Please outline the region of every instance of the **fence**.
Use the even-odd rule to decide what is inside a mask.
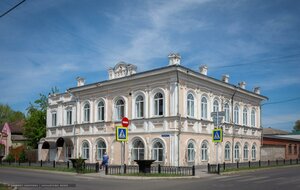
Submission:
[[[265,161],[259,161],[261,160],[254,162],[249,161],[247,162],[225,163],[225,162],[222,164],[208,164],[208,173],[216,173],[220,174],[220,172],[223,172],[227,170],[236,170],[246,168],[252,168],[269,167],[276,166],[289,165],[293,165],[298,164],[300,163],[299,159],[292,159],[288,160],[282,159],[284,160],[277,160],[269,161],[271,160]]]
[[[156,166],[151,166],[150,171],[150,173],[163,174],[167,174],[183,176],[195,176],[195,166],[186,167],[168,166],[161,166],[160,164]],[[121,165],[110,165],[105,168],[105,174],[108,175],[113,175],[122,174],[124,170],[125,175],[126,174],[135,174],[139,173],[139,166],[135,165],[128,165],[124,164],[123,168],[123,170]]]
[[[34,167],[49,168],[68,169],[73,169],[72,162],[66,161],[68,162],[45,161],[42,161],[42,160],[38,162],[34,162],[28,161],[29,162],[14,161],[16,162],[8,161],[0,161],[0,165],[17,166],[15,167],[19,166]],[[84,171],[87,172],[99,172],[99,163],[84,163],[83,166]]]

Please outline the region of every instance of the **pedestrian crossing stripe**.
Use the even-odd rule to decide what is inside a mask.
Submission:
[[[127,142],[128,140],[128,128],[126,127],[116,126],[116,141],[123,142]]]
[[[222,142],[223,140],[223,134],[222,129],[214,129],[212,132],[212,141],[215,142]]]

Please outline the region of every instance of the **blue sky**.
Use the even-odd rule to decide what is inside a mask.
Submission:
[[[300,117],[300,0],[290,0],[182,0],[167,1],[159,0],[112,0],[108,1],[90,0],[61,0],[57,1],[49,0],[27,0],[21,5],[0,19],[0,102],[9,104],[13,109],[25,112],[27,106],[37,98],[39,93],[48,94],[52,87],[57,86],[61,92],[76,85],[76,76],[82,76],[89,83],[108,79],[107,69],[114,66],[118,61],[123,61],[137,65],[139,72],[168,65],[167,55],[171,52],[179,52],[182,57],[182,65],[197,71],[202,63],[208,66],[208,75],[220,79],[222,74],[230,74],[230,83],[235,84],[241,81],[246,81],[248,90],[252,90],[256,86],[260,86],[262,94],[270,98],[263,107],[263,126],[291,130],[296,120]],[[21,1],[22,0],[0,0],[0,15]]]

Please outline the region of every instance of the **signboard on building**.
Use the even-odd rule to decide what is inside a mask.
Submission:
[[[212,141],[215,142],[222,142],[223,140],[223,134],[222,129],[214,129],[212,132]]]
[[[116,141],[123,142],[127,142],[128,140],[128,128],[126,127],[117,126],[116,129]]]

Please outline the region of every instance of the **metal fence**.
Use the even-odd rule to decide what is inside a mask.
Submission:
[[[284,160],[275,160],[269,161],[271,160],[265,161],[258,161],[252,162],[254,161],[230,163],[214,164],[208,164],[208,173],[218,173],[230,170],[237,170],[245,168],[252,168],[269,167],[287,165],[293,165],[300,164],[300,163],[299,159],[292,159],[288,160],[282,159]]]
[[[174,166],[161,166],[160,164],[156,166],[151,166],[150,171],[150,173],[162,174],[166,174],[184,176],[195,176],[195,166],[180,167]],[[124,164],[123,167],[120,165],[110,165],[106,167],[105,168],[105,174],[108,175],[127,174],[135,174],[140,173],[139,170],[139,166],[137,165],[128,165]]]
[[[9,166],[32,167],[50,168],[67,169],[73,169],[72,162],[69,161],[65,162],[47,161],[42,161],[42,160],[38,162],[33,162],[29,161],[25,162],[17,161],[2,161],[1,160],[0,165]],[[99,163],[84,163],[83,166],[83,170],[86,172],[99,172]]]

